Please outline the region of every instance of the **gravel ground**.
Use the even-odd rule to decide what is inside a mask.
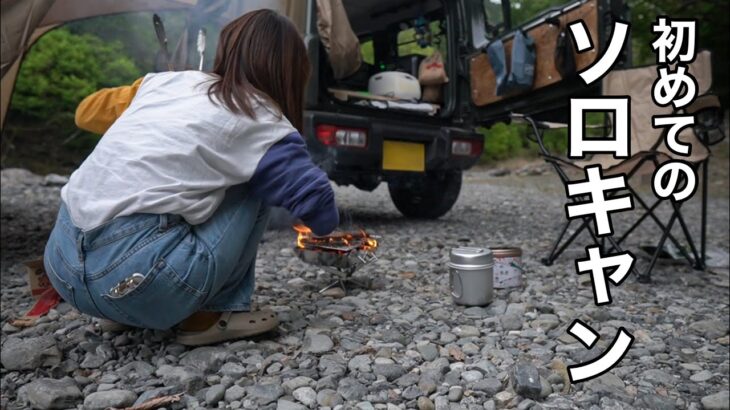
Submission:
[[[575,273],[573,260],[583,255],[584,237],[550,268],[540,263],[564,214],[561,203],[565,194],[554,175],[493,177],[494,173],[481,170],[468,172],[460,199],[453,211],[437,221],[413,221],[402,218],[391,204],[384,186],[369,194],[350,188],[337,188],[337,196],[346,221],[382,236],[377,262],[356,273],[370,288],[349,288],[347,296],[320,296],[316,290],[328,282],[329,275],[296,259],[292,251],[293,231],[268,231],[259,250],[257,303],[277,309],[282,323],[276,335],[193,350],[173,343],[168,332],[138,330],[120,334],[98,334],[90,320],[63,303],[32,328],[16,329],[6,323],[30,307],[21,261],[39,256],[55,215],[61,179],[40,177],[20,170],[2,171],[2,408],[87,408],[124,407],[161,395],[185,392],[180,408],[256,408],[260,409],[351,408],[487,409],[648,408],[728,409],[728,314],[728,201],[724,194],[710,199],[708,245],[711,269],[701,273],[681,264],[661,264],[654,270],[652,286],[637,283],[632,277],[618,287],[610,286],[613,304],[595,307],[590,282]],[[454,306],[449,295],[446,263],[450,247],[462,245],[518,245],[524,249],[524,287],[496,291],[494,303],[482,309]],[[566,383],[565,366],[594,358],[611,342],[619,327],[625,327],[637,340],[619,366],[597,379],[572,386]],[[597,346],[588,350],[564,331],[576,317],[593,327],[601,336]],[[649,229],[634,239],[633,246],[656,241],[656,232]],[[688,223],[696,226],[700,217],[695,203],[687,206]],[[630,212],[619,215],[619,227],[632,216]],[[717,186],[727,186],[727,176]]]

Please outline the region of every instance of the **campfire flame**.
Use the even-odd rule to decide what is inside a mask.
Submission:
[[[356,250],[370,252],[374,251],[378,247],[378,242],[363,230],[352,233],[338,233],[331,235],[318,237],[313,235],[312,230],[303,225],[294,225],[293,229],[298,233],[297,238],[297,247],[303,249],[309,249],[335,251],[341,250],[341,252]]]

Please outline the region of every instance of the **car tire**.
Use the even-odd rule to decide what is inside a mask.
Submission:
[[[462,174],[460,170],[444,173],[434,173],[412,177],[402,177],[388,183],[389,193],[396,208],[406,217],[421,219],[436,219],[447,213],[453,206],[458,199],[462,183]]]

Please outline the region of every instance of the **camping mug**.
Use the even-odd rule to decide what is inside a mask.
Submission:
[[[449,263],[450,285],[452,297],[456,304],[471,306],[485,306],[493,301],[493,259],[490,248],[459,247],[451,250]]]

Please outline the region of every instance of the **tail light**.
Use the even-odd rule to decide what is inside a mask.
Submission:
[[[452,143],[451,152],[453,156],[479,156],[482,154],[483,146],[483,142],[478,140],[453,140]]]
[[[318,125],[316,128],[316,136],[319,141],[326,146],[330,146],[335,145],[335,137],[336,127],[329,125]]]
[[[344,128],[337,126],[325,124],[317,125],[315,132],[317,138],[323,145],[330,146],[364,148],[367,146],[367,131],[363,129]]]

